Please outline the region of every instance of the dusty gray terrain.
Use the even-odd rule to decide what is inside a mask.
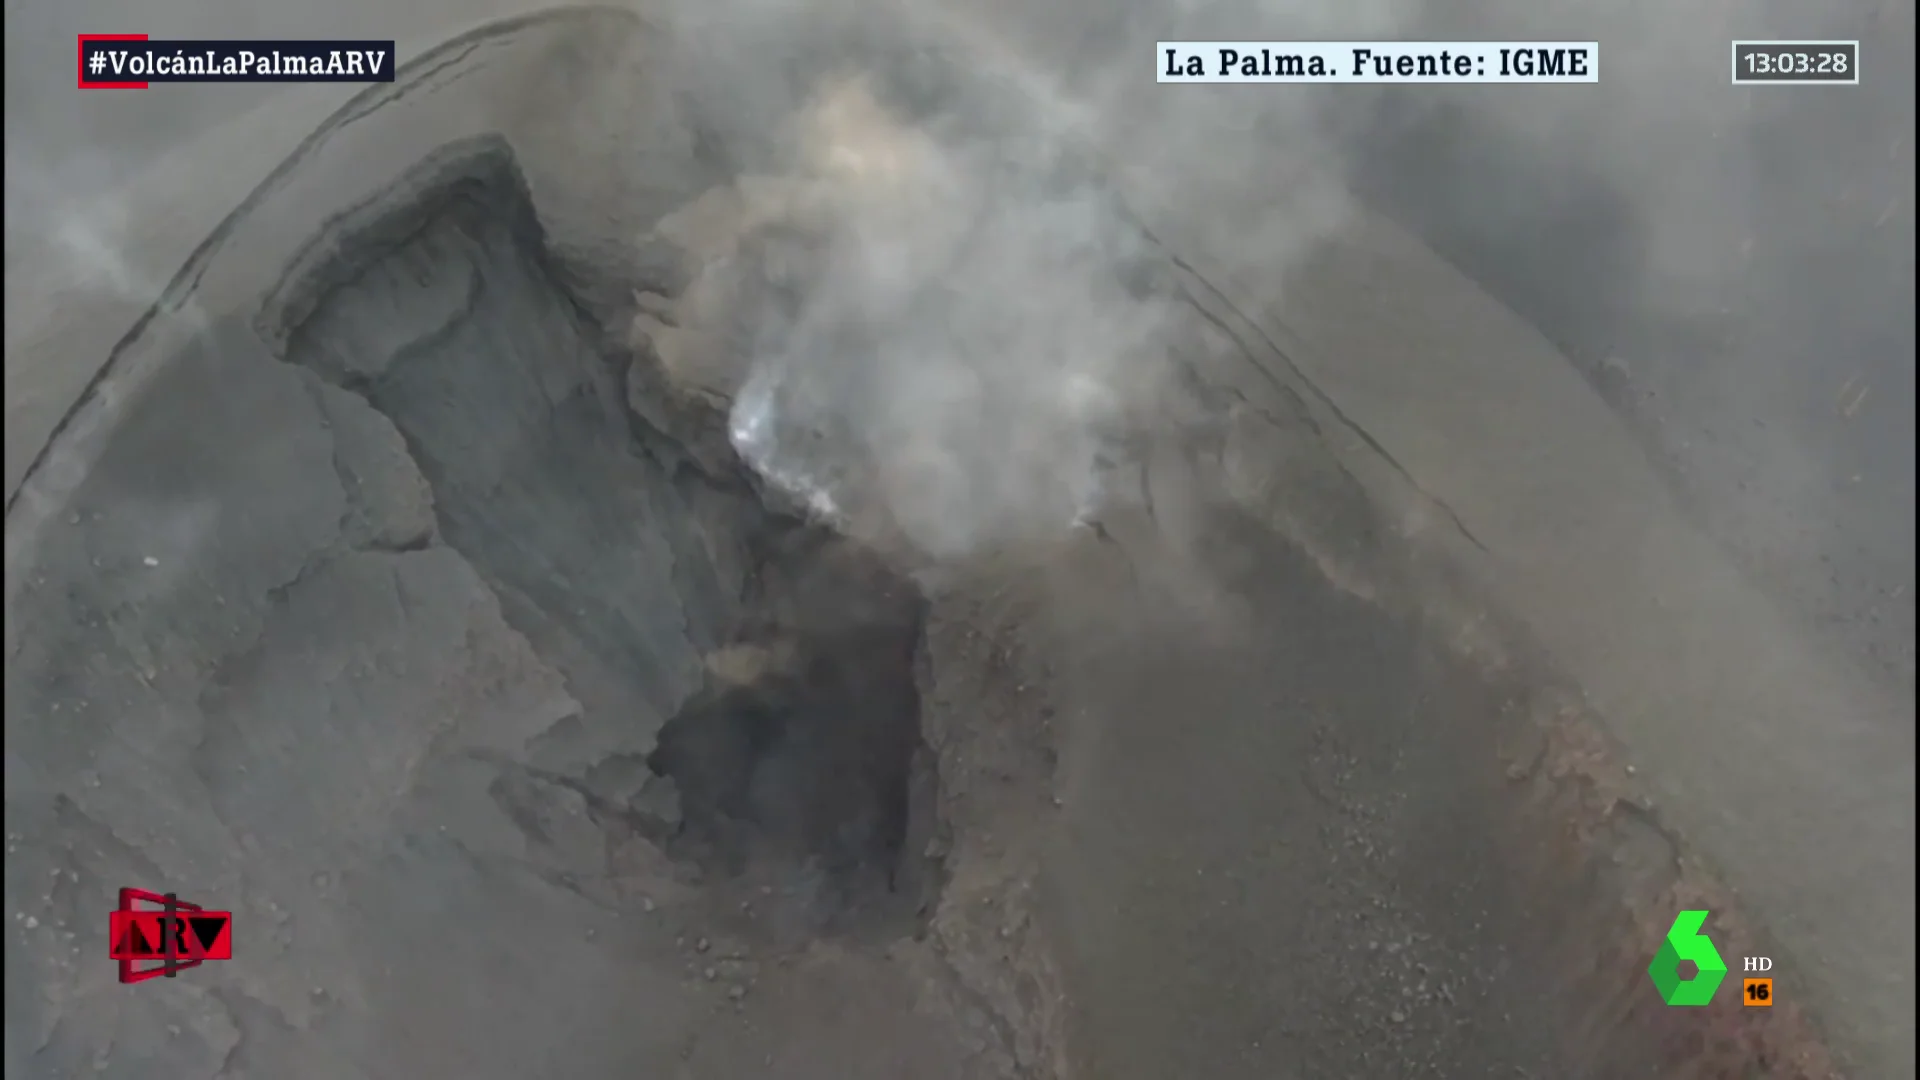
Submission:
[[[8,1076],[1559,1077],[1893,1076],[1910,1067],[1912,759],[1900,696],[1807,644],[1694,525],[1627,429],[1549,345],[1393,225],[1362,217],[1288,277],[1209,254],[1201,212],[1066,163],[1012,161],[999,191],[1089,205],[1121,244],[1094,272],[1143,304],[1168,305],[1171,369],[1106,467],[1115,498],[1076,525],[930,562],[904,504],[879,497],[825,528],[732,451],[725,422],[738,386],[728,322],[781,290],[742,213],[705,232],[687,221],[741,174],[789,167],[791,148],[763,138],[754,87],[705,84],[627,16],[584,10],[500,25],[420,58],[400,83],[347,104],[286,103],[320,127],[258,191],[157,189],[185,223],[152,228],[145,257],[187,264],[171,284],[16,323],[14,312],[70,294],[57,276],[17,290],[9,235],[7,744]],[[237,911],[237,958],[164,985],[116,987],[98,927],[116,886],[169,887]],[[1774,1010],[1665,1010],[1646,987],[1645,960],[1675,909],[1708,905],[1724,954],[1771,953],[1795,995]],[[903,115],[927,97],[929,64],[872,31],[849,47]],[[994,92],[957,91],[956,109],[1000,139]],[[841,67],[830,55],[795,64],[795,106]]]

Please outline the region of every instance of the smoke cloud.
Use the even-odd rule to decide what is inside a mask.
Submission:
[[[1276,289],[1364,204],[1401,221],[1551,338],[1636,429],[1702,521],[1749,569],[1825,624],[1911,626],[1913,365],[1911,10],[1857,3],[1815,11],[1754,1],[1695,8],[1640,2],[1599,10],[1482,0],[1463,6],[1387,0],[1355,5],[1283,5],[1247,0],[1160,5],[903,3],[851,13],[831,0],[745,0],[677,9],[672,18],[693,51],[730,81],[749,129],[811,90],[791,74],[817,54],[866,51],[887,89],[941,84],[914,50],[945,50],[969,76],[1022,103],[983,141],[896,107],[891,124],[923,141],[916,176],[888,196],[850,183],[839,240],[791,337],[763,347],[739,417],[743,446],[765,470],[847,501],[855,483],[834,454],[887,460],[901,480],[866,488],[929,550],[952,552],[1060,526],[1103,495],[1097,464],[1111,448],[1110,426],[1165,388],[1151,342],[1168,318],[1114,288],[1098,247],[1124,246],[1127,231],[1105,208],[1040,185],[1007,183],[984,141],[1088,146],[1140,201],[1184,208],[1195,230],[1178,241],[1217,268]],[[1162,87],[1152,80],[1152,42],[1168,39],[1598,39],[1603,81],[1586,87]],[[1833,91],[1729,86],[1727,42],[1736,37],[1863,38],[1863,86]],[[800,143],[821,138],[815,120],[760,124]],[[855,324],[877,339],[856,350],[827,343]],[[1908,630],[1870,647],[1911,655]],[[804,428],[841,434],[799,444]],[[1289,148],[1276,173],[1270,147]]]
[[[731,411],[734,446],[764,475],[825,514],[901,536],[927,557],[947,559],[1065,529],[1100,502],[1102,462],[1115,453],[1131,412],[1152,400],[1163,372],[1169,312],[1157,302],[1128,296],[1114,268],[1127,257],[1109,211],[1089,190],[1068,186],[1047,191],[1026,162],[1006,161],[992,146],[948,143],[891,115],[861,79],[834,84],[800,117],[798,146],[806,174],[819,186],[812,212],[827,224],[813,244],[798,306],[756,326],[754,362]]]
[[[1812,8],[1763,0],[1685,6],[1641,0],[1609,6],[1400,0],[1285,5],[1265,0],[1178,0],[1172,3],[717,0],[647,6],[697,77],[673,78],[715,113],[746,168],[805,162],[793,102],[819,89],[795,75],[858,54],[899,127],[931,142],[920,194],[847,202],[829,264],[790,340],[762,340],[740,420],[764,467],[811,477],[838,502],[856,501],[850,461],[797,447],[791,429],[840,424],[843,456],[897,466],[865,489],[929,550],[956,551],[1072,521],[1084,501],[1114,497],[1099,480],[1116,419],[1155,397],[1164,375],[1146,342],[1163,329],[1161,313],[1125,301],[1089,242],[1124,244],[1106,209],[1057,185],[1011,183],[987,146],[1021,129],[1042,149],[1075,141],[1109,151],[1102,167],[1159,162],[1127,180],[1140,198],[1208,209],[1182,247],[1276,282],[1351,218],[1356,198],[1403,221],[1549,336],[1635,421],[1712,530],[1753,568],[1834,625],[1896,628],[1896,665],[1912,672],[1913,422],[1913,6],[1865,0]],[[160,154],[255,103],[223,86],[130,95],[75,95],[68,82],[74,30],[135,22],[178,36],[319,33],[298,14],[223,1],[167,20],[104,0],[81,7],[8,6],[8,259],[103,291],[147,293],[172,267],[142,267],[110,205],[64,208],[60,193],[134,175]],[[1602,83],[1589,87],[1396,88],[1160,87],[1152,81],[1151,42],[1169,39],[1594,39],[1602,44]],[[1861,38],[1864,78],[1858,88],[1737,90],[1727,84],[1730,37]],[[328,30],[383,25],[418,41],[461,20],[451,5],[412,5],[403,12],[353,3],[325,14]],[[927,123],[923,105],[966,81],[1001,91],[976,128]],[[1250,167],[1254,147],[1288,146],[1283,175]],[[9,325],[19,324],[43,292],[8,286]],[[863,349],[840,350],[829,339],[865,323]]]
[[[762,476],[806,506],[858,534],[903,540],[921,556],[941,561],[1056,536],[1138,489],[1122,479],[1137,435],[1170,396],[1171,348],[1192,314],[1140,285],[1138,271],[1157,254],[1115,194],[1100,147],[1121,142],[1178,166],[1135,177],[1134,195],[1261,206],[1259,216],[1223,215],[1210,239],[1265,271],[1286,266],[1340,226],[1351,206],[1332,175],[1307,167],[1288,175],[1231,169],[1221,150],[1278,131],[1300,148],[1303,166],[1327,146],[1312,96],[1270,96],[1257,109],[1232,108],[1216,93],[1141,96],[1151,85],[1151,34],[1127,64],[1096,64],[1078,73],[1039,62],[988,20],[929,6],[911,9],[894,29],[864,28],[873,53],[909,58],[804,85],[805,105],[792,109],[793,82],[764,75],[802,53],[824,6],[756,1],[684,15],[678,32],[727,78],[739,128],[778,127],[773,167],[804,189],[787,220],[795,286],[786,304],[762,302],[751,311],[750,358],[729,417],[734,447]]]

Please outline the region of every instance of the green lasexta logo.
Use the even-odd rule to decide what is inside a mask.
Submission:
[[[1709,1004],[1727,969],[1714,944],[1701,930],[1709,913],[1704,910],[1687,910],[1679,913],[1669,930],[1661,948],[1648,967],[1648,972],[1663,1001],[1670,1006],[1703,1006]],[[1681,961],[1693,961],[1697,972],[1689,979],[1681,978],[1679,968]]]

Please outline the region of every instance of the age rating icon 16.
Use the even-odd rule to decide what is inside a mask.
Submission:
[[[232,914],[225,911],[213,911],[179,899],[175,893],[158,894],[134,888],[121,888],[117,908],[110,915],[110,957],[118,963],[120,983],[130,984],[158,977],[175,977],[181,971],[198,966],[207,961],[232,959]],[[139,961],[158,961],[157,966],[135,967]],[[155,905],[143,909],[139,904]]]

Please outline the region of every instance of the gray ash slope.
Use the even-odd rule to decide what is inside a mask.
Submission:
[[[328,265],[281,361],[242,326],[211,336],[170,365],[76,494],[68,544],[50,545],[13,611],[36,630],[9,671],[9,709],[52,722],[9,726],[10,821],[57,888],[18,903],[45,933],[71,938],[116,882],[158,880],[233,898],[245,945],[230,974],[207,990],[120,1000],[83,954],[27,947],[9,965],[16,1001],[52,1008],[37,1019],[14,1013],[9,1038],[33,1036],[25,1075],[65,1075],[87,1059],[125,1075],[612,1075],[678,1058],[704,1026],[731,1020],[747,990],[776,1000],[822,978],[901,1038],[868,1039],[829,1060],[853,1075],[943,1075],[970,1055],[918,1030],[901,977],[872,956],[797,957],[793,950],[859,905],[862,890],[892,899],[918,879],[901,865],[916,719],[911,664],[919,613],[911,588],[859,612],[859,589],[836,590],[832,611],[806,610],[807,583],[832,539],[764,509],[743,477],[697,477],[662,438],[637,440],[616,363],[575,301],[554,285],[538,226],[503,146],[436,161],[342,246],[356,263]],[[889,641],[898,660],[868,741],[849,746],[848,730],[776,696],[777,731],[757,762],[760,822],[823,817],[822,827],[773,847],[784,860],[746,892],[779,927],[788,968],[761,975],[749,907],[704,897],[698,860],[671,857],[674,807],[647,797],[660,729],[709,679],[702,658],[743,625],[790,636],[805,622],[813,665],[865,673]],[[682,785],[702,763],[669,736]],[[850,824],[871,835],[843,850],[833,833]],[[698,786],[686,791],[685,820],[702,821]],[[881,859],[877,885],[857,879],[867,859]],[[865,788],[838,771],[858,757]],[[924,901],[903,900],[906,934]]]
[[[87,1059],[128,1075],[613,1074],[675,1063],[697,1075],[753,1075],[776,1059],[796,1076],[1047,1075],[1073,1057],[1100,1076],[1157,1076],[1184,1060],[1214,1075],[1402,1075],[1406,1069],[1544,1068],[1558,1056],[1548,977],[1515,957],[1537,912],[1507,893],[1494,852],[1453,849],[1445,837],[1501,834],[1463,775],[1495,766],[1469,734],[1501,709],[1379,611],[1338,592],[1290,545],[1227,509],[1205,511],[1203,557],[1252,620],[1169,620],[1167,604],[1192,604],[1188,582],[1137,567],[1186,557],[1155,536],[1161,504],[1089,533],[1066,571],[978,567],[929,605],[873,553],[766,506],[747,474],[715,475],[623,407],[627,356],[559,280],[508,154],[489,141],[436,156],[337,241],[346,258],[279,292],[281,309],[310,313],[285,333],[285,361],[231,333],[176,361],[89,476],[74,504],[74,545],[56,547],[16,610],[46,630],[30,638],[9,706],[72,720],[9,734],[13,762],[47,767],[9,797],[52,813],[17,824],[57,888],[33,900],[37,929],[73,934],[116,880],[179,882],[235,901],[248,948],[198,990],[118,1000],[93,967],[43,947],[19,950],[16,1000],[74,1001],[49,1017],[26,1074],[62,1075]],[[1368,513],[1334,468],[1317,480],[1321,510],[1366,538]],[[211,514],[170,543],[145,510],[159,500]],[[1197,780],[1182,758],[1243,762]],[[1152,935],[1205,910],[1204,934]],[[1246,1006],[1223,1014],[1208,1002],[1225,987]],[[756,662],[757,671],[708,662],[716,652]],[[1067,1058],[1058,1024],[1087,1033]],[[1291,965],[1325,972],[1311,981],[1278,978]],[[1251,943],[1272,967],[1236,963]]]

